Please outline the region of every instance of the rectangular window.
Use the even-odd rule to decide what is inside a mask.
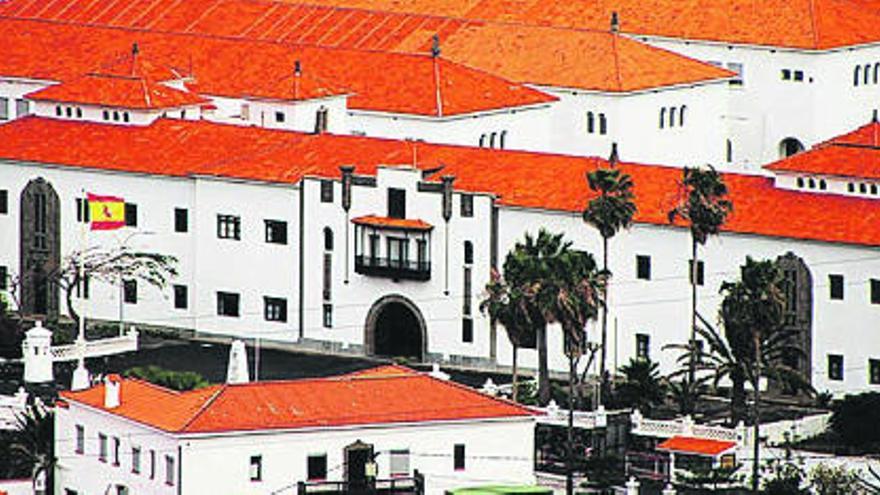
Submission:
[[[463,271],[463,314],[469,317],[472,313],[472,267],[465,267]]]
[[[829,380],[838,381],[842,381],[844,377],[844,359],[842,355],[830,354],[828,356],[828,376]]]
[[[646,280],[651,280],[651,260],[650,256],[642,255],[636,255],[637,273],[637,279]]]
[[[405,477],[409,476],[410,470],[410,451],[407,449],[400,449],[398,450],[390,450],[389,455],[389,474],[392,478],[399,477]]]
[[[266,321],[287,322],[287,299],[271,297],[264,297],[264,315]]]
[[[650,336],[647,334],[640,334],[636,334],[636,357],[639,359],[650,360]]]
[[[276,111],[275,114],[275,119],[277,123],[284,123],[286,119],[286,116],[284,112],[280,111]]]
[[[186,285],[175,284],[173,287],[174,295],[174,309],[188,309],[188,289]]]
[[[85,450],[85,430],[83,425],[76,425],[75,429],[76,433],[76,448],[75,452],[78,454],[84,454]]]
[[[188,210],[184,208],[174,208],[174,224],[175,232],[182,233],[188,232]]]
[[[322,320],[324,328],[332,328],[333,323],[333,309],[332,304],[323,304],[323,316]]]
[[[395,267],[399,268],[404,266],[408,260],[408,239],[388,237],[387,239],[388,257],[388,261],[389,267]]]
[[[239,216],[217,214],[217,236],[221,239],[227,239],[240,240],[240,234],[241,220]]]
[[[5,266],[0,266],[0,290],[7,290],[9,285],[8,280],[9,275],[8,274],[8,268]]]
[[[75,287],[75,291],[76,297],[84,299],[88,299],[90,291],[90,278],[88,274],[84,274],[82,279],[79,280]]]
[[[124,207],[125,225],[131,227],[136,227],[138,224],[138,214],[137,205],[133,203],[129,203],[125,202]]]
[[[238,293],[217,292],[217,312],[219,316],[239,317],[239,303],[240,297]]]
[[[175,475],[175,462],[174,458],[170,455],[165,455],[165,483],[168,485],[174,485]]]
[[[876,279],[870,279],[870,302],[873,304],[880,304],[880,280]]]
[[[326,203],[332,203],[334,200],[334,184],[332,180],[321,180],[320,185],[321,202]]]
[[[262,455],[250,456],[250,481],[262,481]]]
[[[30,106],[28,101],[24,99],[16,99],[16,113],[17,117],[23,117],[30,114]]]
[[[90,218],[90,209],[88,199],[78,198],[76,200],[76,216],[77,222],[89,222]]]
[[[106,435],[101,432],[98,437],[99,439],[99,461],[103,462],[107,462],[108,448],[108,439]]]
[[[8,190],[0,190],[0,214],[8,214]]]
[[[113,437],[113,466],[120,466],[120,439],[117,437]]]
[[[388,188],[388,217],[401,219],[406,218],[406,190],[394,188]]]
[[[125,303],[132,304],[137,304],[137,280],[124,280],[123,283],[123,299]]]
[[[782,80],[786,81],[791,79],[792,77],[792,73],[790,69],[783,69],[781,70],[781,74]]]
[[[0,121],[9,120],[9,99],[5,97],[0,97]]]
[[[470,317],[466,317],[462,319],[462,343],[473,343],[473,319]]]
[[[265,240],[267,243],[282,244],[287,244],[287,230],[288,232],[287,222],[276,220],[265,220]]]
[[[324,253],[323,258],[322,281],[322,293],[324,301],[330,301],[332,296],[332,253]]]
[[[307,459],[307,479],[310,481],[325,480],[327,475],[327,458],[326,454],[320,454],[318,455],[309,455]]]
[[[869,359],[869,383],[873,385],[880,384],[880,359]]]
[[[370,249],[369,253],[371,258],[371,263],[375,265],[376,260],[379,256],[380,236],[378,235],[371,235],[369,240],[370,244]]]
[[[830,274],[829,277],[830,299],[835,300],[844,300],[844,276],[837,274]]]
[[[742,63],[737,63],[731,62],[727,64],[727,68],[731,71],[736,73],[737,75],[729,80],[729,86],[744,86],[744,67]]]
[[[250,105],[248,104],[242,103],[244,104],[241,104],[240,112],[240,116],[241,120],[246,120],[244,121],[250,120]]]
[[[417,270],[427,270],[429,261],[428,258],[428,249],[427,241],[422,239],[416,240],[417,254]]]
[[[141,470],[141,449],[138,447],[132,447],[131,453],[132,457],[132,473],[139,474]]]
[[[802,82],[804,79],[804,75],[803,71],[799,70],[795,70],[793,73],[793,80],[797,82]]]
[[[454,469],[458,471],[465,469],[465,444],[454,444]]]
[[[461,205],[460,211],[461,217],[473,217],[473,195],[469,194],[461,194]]]
[[[156,473],[156,450],[150,450],[149,461],[150,465],[149,476],[150,479],[155,479]]]
[[[698,260],[696,268],[696,285],[700,286],[704,286],[704,262]],[[693,260],[689,260],[689,266],[688,271],[689,281],[693,286],[693,279],[694,271]]]

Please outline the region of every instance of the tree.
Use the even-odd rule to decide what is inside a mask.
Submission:
[[[747,256],[746,264],[742,266],[740,281],[722,283],[721,292],[724,296],[721,306],[721,316],[727,332],[732,332],[744,339],[748,334],[750,346],[747,350],[752,359],[747,363],[747,376],[753,388],[754,394],[753,414],[754,428],[753,441],[754,445],[753,458],[752,489],[756,493],[759,485],[760,435],[760,378],[766,376],[771,369],[770,360],[782,356],[769,356],[762,347],[765,340],[779,333],[784,323],[784,315],[786,303],[784,287],[784,276],[777,264],[771,260],[757,261]],[[775,363],[776,367],[785,365],[780,363]]]
[[[683,171],[682,196],[676,206],[668,212],[668,221],[673,224],[677,219],[684,220],[690,228],[692,249],[690,278],[692,297],[692,307],[690,337],[690,346],[696,350],[698,259],[698,246],[705,245],[710,235],[717,235],[733,208],[732,204],[727,198],[728,191],[721,175],[711,166],[705,169],[685,167]],[[694,383],[696,361],[692,353],[689,364],[688,382]]]
[[[855,495],[868,493],[866,488],[857,473],[848,469],[844,466],[833,466],[822,463],[816,466],[810,471],[809,476],[810,485],[816,495]]]
[[[203,388],[211,384],[201,375],[195,372],[189,371],[178,371],[168,370],[154,365],[150,365],[145,367],[134,367],[129,369],[124,372],[125,376],[141,379],[148,382],[178,391],[185,391]]]
[[[610,277],[608,266],[608,248],[609,240],[616,235],[618,231],[631,225],[636,209],[632,190],[633,184],[630,176],[615,168],[599,168],[587,174],[587,179],[590,190],[599,194],[590,200],[583,214],[584,221],[593,226],[599,233],[603,241],[603,259],[602,270]],[[601,386],[597,403],[602,403],[602,394],[607,395],[610,381],[607,370],[607,338],[608,288],[607,283],[601,295],[602,304],[601,319],[600,370]],[[616,164],[615,155],[612,155],[611,167]]]
[[[56,460],[54,453],[54,414],[39,404],[32,404],[16,417],[17,425],[16,435],[10,445],[10,449],[17,461],[26,465],[30,468],[32,482],[35,486],[38,479],[45,476],[47,484],[47,493],[52,493],[52,476]]]
[[[659,364],[648,359],[634,358],[619,369],[624,377],[623,383],[616,388],[616,399],[620,407],[630,407],[638,409],[648,416],[656,405],[663,403],[666,393],[666,386],[659,372]]]
[[[529,301],[524,292],[522,287],[514,287],[508,284],[496,270],[492,270],[490,282],[486,285],[486,295],[480,305],[481,311],[489,314],[492,319],[502,324],[513,347],[512,366],[512,400],[517,402],[519,385],[518,380],[518,350],[521,346],[533,344],[535,323],[531,315]]]
[[[880,427],[876,420],[877,411],[880,410],[880,392],[867,392],[863,393],[848,395],[834,403],[829,426],[847,448],[853,448],[875,450],[880,444]]]

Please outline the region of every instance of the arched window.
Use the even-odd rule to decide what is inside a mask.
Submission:
[[[109,112],[106,110],[105,110],[102,112],[103,120],[109,120]]]
[[[591,110],[590,112],[587,112],[587,131],[590,135],[591,134],[595,132],[595,118],[594,114]]]
[[[867,188],[865,183],[861,183],[859,186],[859,192],[863,194],[866,194],[867,192]]]
[[[118,111],[114,111],[113,114],[113,120],[115,121],[119,121],[119,113]]]
[[[814,189],[816,186],[815,180],[812,178],[810,178],[808,183],[810,189]]]
[[[482,134],[479,139],[479,147],[481,148],[485,148],[486,134]]]
[[[607,121],[606,117],[604,113],[600,113],[599,116],[599,132],[602,136],[603,135],[607,134]]]
[[[128,121],[129,123],[129,114],[128,112],[124,112],[123,115],[123,121],[127,123]]]
[[[473,245],[471,241],[464,241],[464,264],[473,264]]]
[[[507,131],[505,130],[501,132],[499,136],[499,148],[501,149],[505,149],[506,147],[506,139]]]
[[[677,124],[675,124],[676,118],[676,108],[672,106],[669,110],[669,127],[673,127]]]
[[[804,145],[797,139],[792,137],[789,137],[782,140],[779,145],[779,154],[780,158],[786,158],[794,155],[801,152],[805,149]]]
[[[872,184],[870,187],[870,192],[872,195],[876,195],[878,190],[876,184]]]
[[[72,117],[72,108],[70,107],[66,107],[65,112],[67,117],[70,118]]]
[[[334,240],[333,231],[329,227],[325,227],[323,232],[324,242],[324,247],[325,251],[332,251],[334,247]]]
[[[848,183],[848,192],[853,193],[855,192],[855,187],[853,183]]]
[[[869,83],[870,79],[870,68],[871,68],[870,64],[866,64],[864,67],[863,72],[864,70],[863,77],[863,82],[866,86]]]
[[[659,128],[662,129],[665,127],[666,113],[666,108],[664,107],[665,108],[661,108],[659,122]]]
[[[496,132],[492,132],[490,135],[489,142],[489,147],[491,148],[495,148],[496,144],[496,137],[497,133]]]
[[[55,109],[56,116],[62,116],[62,111],[61,106],[56,106]]]
[[[825,180],[823,179],[822,178],[819,182],[819,186],[820,190],[826,190],[827,188],[827,184]]]
[[[328,109],[322,106],[316,113],[315,133],[322,133],[327,131],[329,122],[329,116]]]
[[[684,126],[685,124],[685,115],[687,107],[686,105],[682,105],[679,112],[679,120],[680,126]]]
[[[799,188],[803,188],[804,186],[804,180],[802,177],[798,177],[797,180],[797,185]]]
[[[77,118],[82,118],[83,114],[82,109],[78,107],[76,109],[76,114]]]
[[[854,70],[853,83],[854,86],[859,86],[861,78],[861,66],[856,66]]]

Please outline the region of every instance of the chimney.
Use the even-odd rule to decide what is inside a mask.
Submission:
[[[249,374],[249,370],[245,345],[243,341],[239,340],[234,340],[231,345],[228,366],[226,384],[239,384],[250,382]]]
[[[121,403],[121,384],[122,380],[120,376],[116,374],[106,376],[105,381],[104,408],[111,409],[119,407]]]
[[[614,10],[611,14],[610,29],[612,33],[619,33],[620,29],[620,25],[618,13]]]
[[[27,383],[48,383],[54,381],[51,348],[51,332],[43,326],[41,321],[37,320],[34,327],[26,332],[24,340],[22,342],[22,352],[24,364],[24,381]]]

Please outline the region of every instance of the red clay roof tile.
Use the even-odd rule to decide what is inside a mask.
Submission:
[[[716,456],[724,453],[736,447],[736,442],[691,437],[675,436],[663,442],[656,447],[657,450],[683,454],[710,456]]]
[[[169,109],[202,104],[209,100],[187,91],[183,91],[139,77],[93,74],[51,86],[28,94],[27,98],[38,101],[56,102],[138,109]]]
[[[435,228],[431,224],[419,219],[406,219],[383,217],[372,215],[353,218],[351,223],[368,226],[404,230],[414,230],[427,231]]]
[[[880,123],[873,122],[848,133],[831,139],[815,146],[811,150],[774,162],[764,167],[768,170],[778,172],[793,172],[817,175],[853,178],[880,179]]]

